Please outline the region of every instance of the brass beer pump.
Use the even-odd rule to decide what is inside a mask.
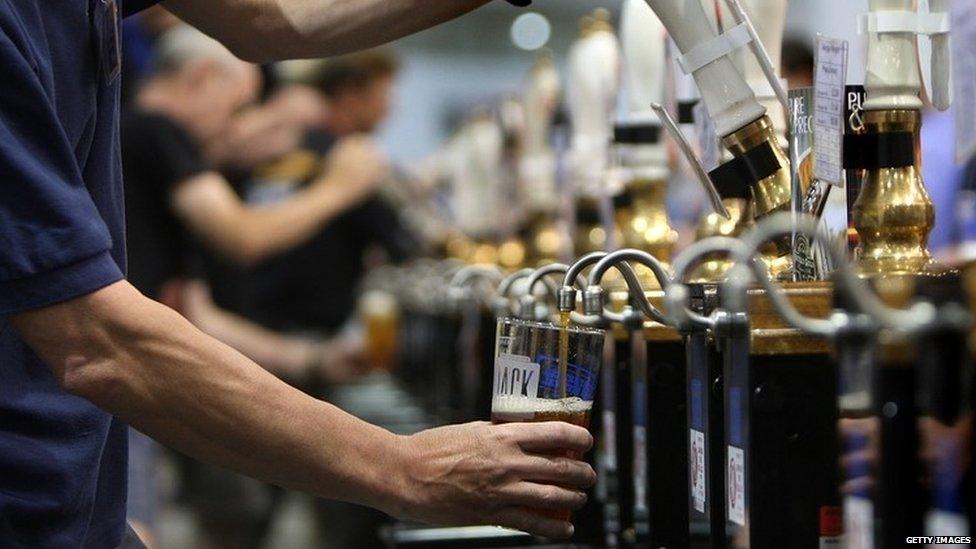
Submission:
[[[914,0],[870,0],[868,19],[869,39],[864,120],[866,135],[845,147],[848,158],[845,162],[867,170],[865,182],[853,208],[853,220],[861,239],[856,255],[860,272],[865,276],[894,275],[936,275],[945,271],[932,260],[928,247],[928,237],[934,225],[934,208],[920,174],[921,84],[916,45],[922,17],[914,12]],[[933,85],[936,107],[949,108],[951,86],[948,76],[947,41],[933,42]],[[932,9],[947,11],[949,6],[944,2],[931,2]],[[904,20],[892,19],[891,15],[905,15],[912,25],[903,25]],[[949,29],[928,29],[941,34]]]

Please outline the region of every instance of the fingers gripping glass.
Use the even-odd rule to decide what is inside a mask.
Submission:
[[[603,356],[605,332],[572,326],[563,328],[548,324],[511,319],[499,320],[496,345],[492,406],[492,423],[560,421],[588,428]],[[545,516],[568,521],[569,513],[543,512]],[[558,455],[578,460],[582,457],[578,452],[566,451]]]

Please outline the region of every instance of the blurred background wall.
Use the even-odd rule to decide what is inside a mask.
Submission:
[[[398,88],[398,109],[382,131],[382,142],[396,162],[408,165],[434,152],[444,141],[459,116],[470,106],[516,90],[531,66],[535,55],[532,51],[520,48],[513,39],[513,29],[519,29],[516,20],[527,13],[499,1],[454,22],[400,41],[396,45],[405,64]],[[792,0],[787,27],[790,34],[811,41],[819,33],[851,41],[850,82],[862,82],[864,75],[864,47],[857,33],[857,14],[866,12],[868,0]],[[622,2],[618,0],[536,0],[531,10],[548,20],[550,35],[544,47],[551,49],[561,65],[576,34],[577,24],[581,17],[596,7],[609,7],[617,20]],[[523,39],[530,41],[539,36],[538,18],[522,19]]]

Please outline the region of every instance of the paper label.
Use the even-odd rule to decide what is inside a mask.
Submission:
[[[633,482],[635,499],[634,506],[636,513],[648,512],[647,491],[647,465],[646,442],[646,428],[642,426],[635,426],[633,430],[633,469],[634,475]]]
[[[705,442],[704,433],[693,429],[690,432],[690,475],[692,499],[694,510],[700,513],[705,513],[706,493],[705,460]]]
[[[849,496],[844,499],[844,525],[847,544],[847,549],[874,549],[874,534],[873,503],[867,498]]]
[[[745,463],[743,450],[733,446],[728,446],[728,461],[727,478],[728,488],[727,493],[728,517],[729,521],[742,526],[745,526],[745,492],[744,473]]]
[[[843,145],[845,96],[848,56],[848,41],[819,36],[816,42],[816,60],[814,114],[814,174],[817,179],[842,187],[844,186],[842,149]]]
[[[602,418],[604,442],[604,454],[605,464],[608,470],[612,471],[616,471],[618,467],[617,461],[616,444],[616,421],[615,412],[604,410],[602,414]]]
[[[493,397],[510,397],[537,398],[539,387],[541,365],[531,362],[528,357],[504,354],[498,356],[495,361]]]

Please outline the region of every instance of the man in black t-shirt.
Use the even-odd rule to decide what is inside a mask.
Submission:
[[[368,250],[379,247],[392,262],[399,262],[419,253],[419,240],[401,221],[400,215],[380,192],[373,192],[361,203],[338,216],[309,241],[257,265],[248,276],[244,310],[248,316],[273,329],[331,334],[340,329],[354,311],[358,287],[365,272],[364,257]],[[299,193],[309,185],[323,159],[336,147],[341,147],[350,140],[365,139],[386,119],[390,109],[393,84],[398,67],[395,57],[385,50],[373,50],[324,62],[304,82],[320,93],[329,107],[329,116],[309,131],[302,147],[280,160],[256,171],[255,177],[244,186],[245,200],[254,205],[276,204]]]

